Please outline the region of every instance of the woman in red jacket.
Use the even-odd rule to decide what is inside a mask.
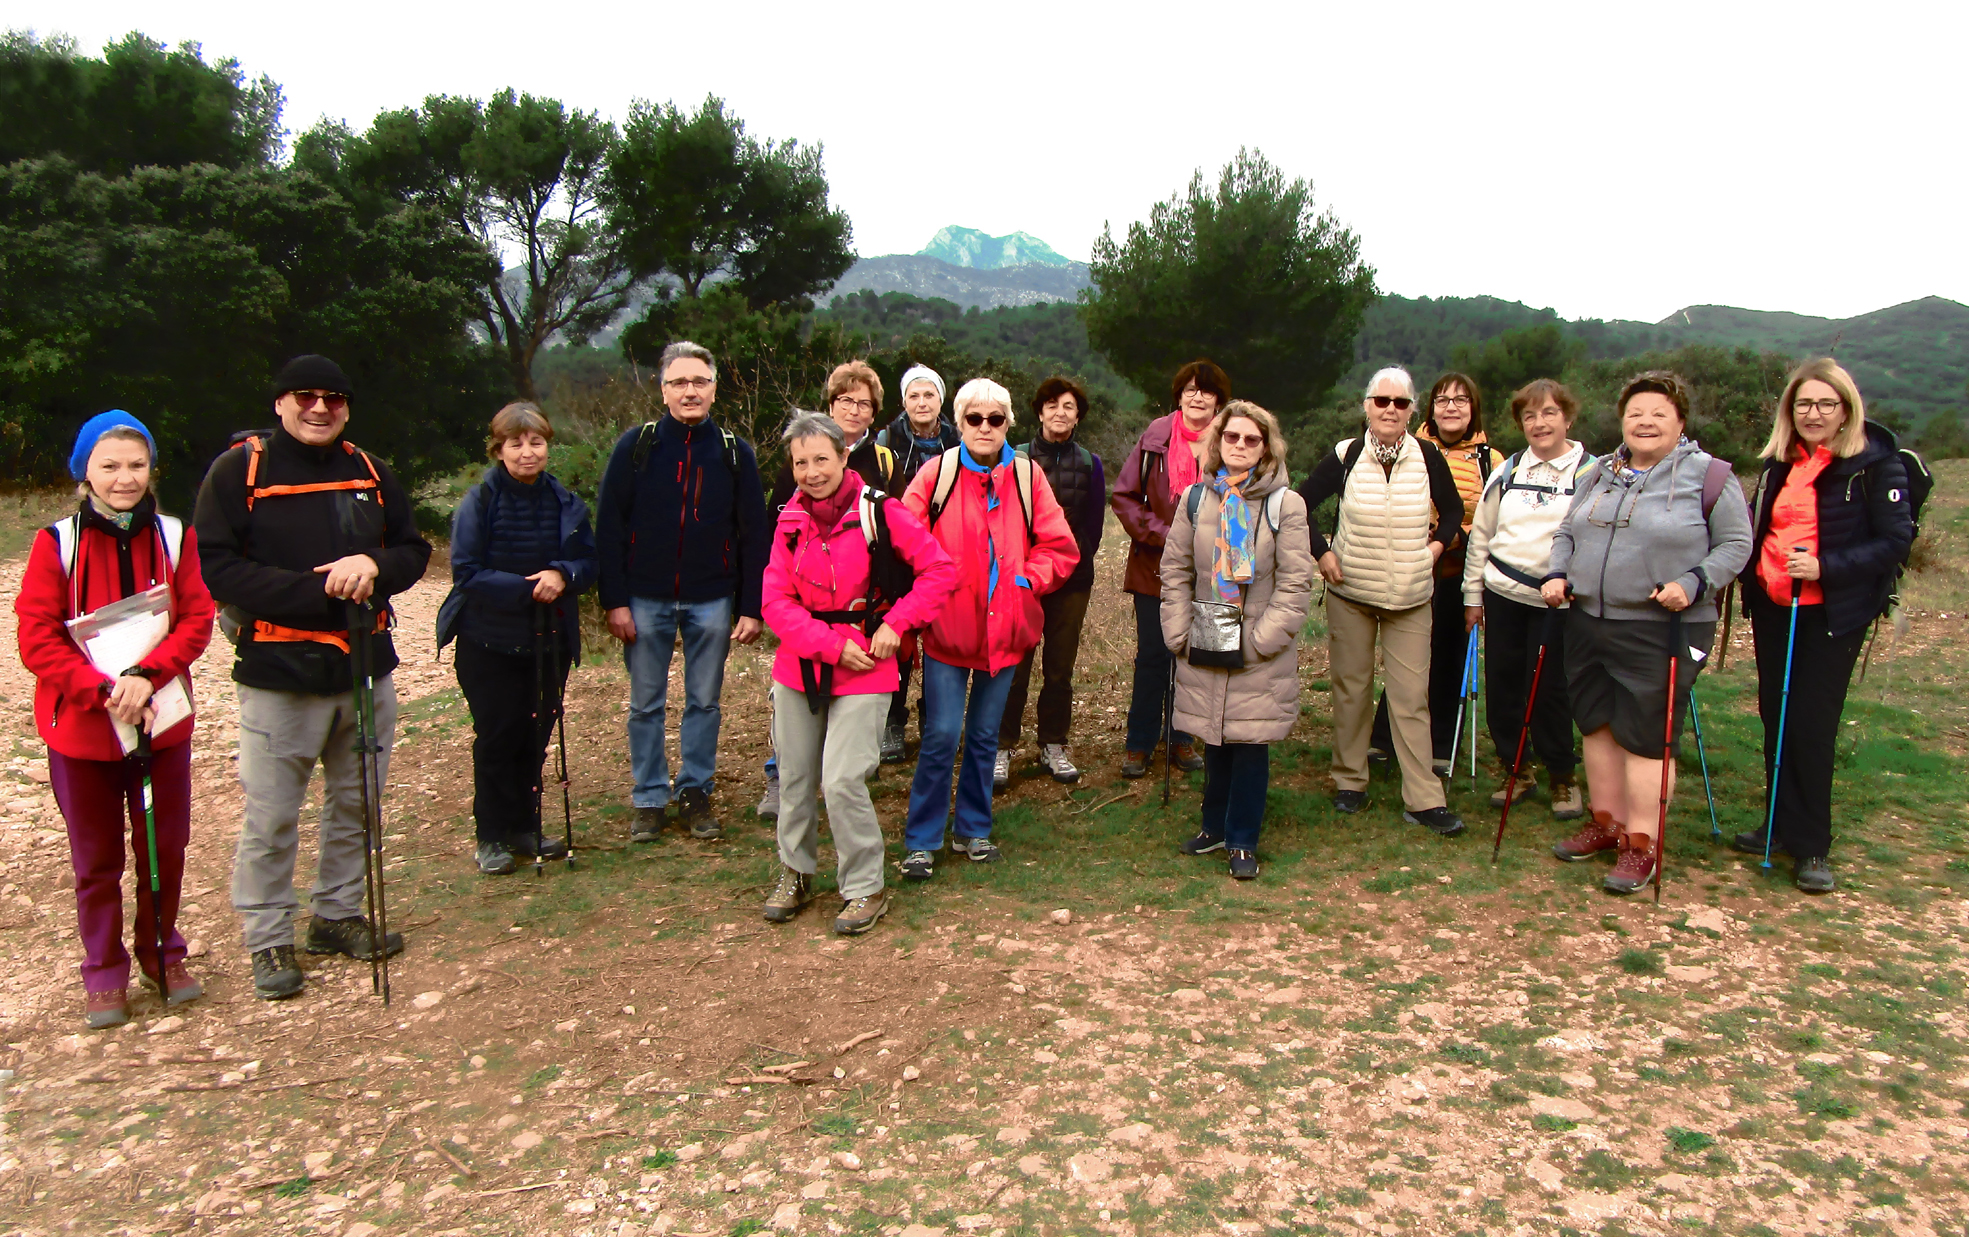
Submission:
[[[135,857],[137,913],[133,932],[145,983],[172,1005],[195,999],[203,990],[184,965],[186,943],[175,927],[189,830],[191,715],[150,736],[150,768],[160,897],[153,903],[141,792],[145,762],[126,756],[112,721],[148,728],[155,719],[152,694],[186,673],[208,644],[215,607],[201,577],[194,534],[183,522],[158,514],[150,486],[156,448],[147,428],[121,410],[102,413],[83,425],[69,462],[82,501],[78,513],[37,535],[16,603],[18,641],[23,663],[37,677],[34,708],[38,731],[48,746],[51,785],[67,825],[75,880],[87,1024],[95,1029],[126,1023],[130,959],[122,940],[123,832],[130,829]],[[161,583],[171,586],[171,627],[158,647],[113,677],[96,668],[75,645],[64,623]]]
[[[925,724],[906,818],[902,876],[914,880],[929,879],[951,815],[951,787],[960,735],[964,754],[956,791],[955,848],[974,862],[996,861],[1000,851],[990,839],[994,766],[1004,706],[1018,665],[1043,634],[1043,613],[1039,598],[1063,585],[1078,563],[1079,551],[1071,528],[1042,471],[1010,449],[1006,441],[1012,418],[1010,394],[998,383],[980,377],[965,384],[953,399],[962,443],[921,468],[903,499],[909,510],[922,520],[957,566],[954,589],[940,619],[923,635]]]

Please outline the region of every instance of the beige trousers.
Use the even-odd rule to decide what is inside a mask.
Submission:
[[[1405,809],[1415,811],[1446,806],[1444,786],[1432,771],[1432,744],[1428,698],[1432,612],[1429,602],[1404,610],[1391,611],[1358,604],[1329,590],[1326,594],[1330,672],[1335,728],[1333,776],[1337,789],[1365,791],[1370,783],[1367,756],[1374,709],[1373,680],[1375,645],[1380,642],[1391,731],[1402,776],[1402,792]]]
[[[837,858],[838,889],[845,901],[870,895],[883,890],[885,842],[866,782],[878,768],[881,730],[891,701],[889,693],[834,696],[814,715],[803,693],[775,682],[772,687],[774,736],[780,782],[780,808],[776,823],[780,863],[810,875],[816,872],[819,828],[815,797],[817,785],[826,802]]]

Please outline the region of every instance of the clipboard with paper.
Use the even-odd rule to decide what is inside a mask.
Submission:
[[[160,584],[65,623],[77,647],[96,669],[113,680],[125,669],[138,664],[168,636],[172,620],[172,598],[169,584]],[[156,711],[151,733],[161,735],[193,714],[187,685],[182,674],[155,689],[149,704]],[[136,751],[140,738],[137,727],[110,717],[124,754]]]

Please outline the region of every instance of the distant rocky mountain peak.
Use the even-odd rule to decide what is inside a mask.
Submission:
[[[918,256],[934,257],[957,267],[988,270],[1031,264],[1055,267],[1069,267],[1070,261],[1042,240],[1023,231],[1017,231],[1005,236],[992,236],[976,229],[952,225],[940,229]]]

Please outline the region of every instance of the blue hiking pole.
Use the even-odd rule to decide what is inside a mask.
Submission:
[[[1765,854],[1761,864],[1762,868],[1769,869],[1773,866],[1770,859],[1773,843],[1778,784],[1782,766],[1783,747],[1799,605],[1804,580],[1794,577],[1792,581],[1791,605],[1784,675],[1782,686],[1779,725],[1770,778],[1767,813]],[[1794,547],[1794,552],[1805,551],[1808,547]]]
[[[1460,751],[1464,716],[1464,703],[1470,692],[1473,669],[1471,653],[1475,646],[1477,638],[1477,627],[1473,625],[1470,629],[1459,690],[1458,715],[1453,733],[1450,763],[1452,779],[1455,760]]]
[[[1722,836],[1718,823],[1700,720],[1699,708],[1694,691],[1691,688],[1690,695],[1691,718],[1703,776],[1706,796],[1712,823],[1712,842]]]
[[[1470,726],[1470,765],[1473,793],[1476,789],[1477,755],[1477,698],[1480,693],[1480,640],[1481,626],[1472,629],[1467,653],[1468,663],[1467,671]]]

